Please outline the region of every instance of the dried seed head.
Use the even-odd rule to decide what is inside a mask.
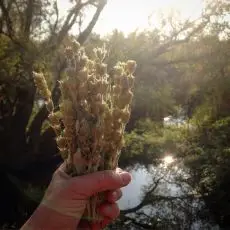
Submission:
[[[132,60],[128,60],[126,64],[126,69],[131,76],[134,72],[135,72],[137,64],[136,65],[136,61]]]
[[[79,99],[83,100],[84,99],[87,97],[88,93],[88,85],[85,83],[83,84],[79,87],[78,92]]]
[[[94,68],[94,64],[95,64],[92,60],[88,60],[87,64],[87,68],[88,68],[90,72],[92,72]]]
[[[122,113],[121,118],[122,122],[126,123],[124,124],[128,123],[128,122],[130,118],[130,111],[126,110],[125,109]]]
[[[103,61],[105,57],[107,52],[106,51],[104,48],[96,48],[92,51],[94,51],[96,58],[97,58],[101,61]]]
[[[123,75],[121,81],[121,85],[123,90],[128,90],[130,88],[128,78],[126,75]]]
[[[46,107],[49,113],[53,112],[54,108],[54,105],[52,100],[48,100],[50,101],[46,102]]]
[[[39,73],[33,72],[34,81],[36,86],[38,87],[42,87],[40,86],[44,87],[45,79],[43,74]]]
[[[60,111],[54,113],[50,113],[48,117],[51,124],[52,125],[59,125],[60,123],[61,117],[62,119],[62,113],[61,115]]]
[[[60,154],[63,160],[66,160],[68,157],[69,156],[68,151],[67,149],[60,149]]]
[[[123,68],[121,66],[117,65],[114,67],[114,72],[115,76],[121,76],[123,73]]]
[[[88,137],[83,135],[79,135],[78,138],[79,146],[85,146],[87,141],[87,139]]]
[[[103,63],[96,63],[96,73],[100,75],[101,76],[105,75],[107,72],[107,65]]]
[[[129,104],[131,103],[133,97],[133,93],[129,90],[130,91],[123,92],[125,93],[121,95],[121,100],[128,105]]]
[[[100,110],[97,103],[93,103],[92,105],[91,103],[91,113],[97,116],[100,114]]]
[[[121,91],[121,87],[118,85],[114,85],[112,88],[114,94],[119,95],[120,95]]]
[[[116,106],[120,109],[125,109],[127,105],[126,101],[123,99],[124,100],[121,99],[116,102]]]
[[[60,124],[56,125],[51,125],[54,130],[56,134],[56,136],[60,135],[62,131]]]
[[[72,59],[74,54],[73,49],[69,46],[65,48],[65,54],[68,59]]]
[[[110,110],[106,110],[108,111],[105,111],[105,118],[104,116],[105,121],[109,123],[112,122],[113,118],[112,116],[112,112]]]
[[[74,56],[73,62],[70,66],[74,68],[77,73],[81,68],[80,65],[80,57],[79,53],[76,53]]]
[[[73,93],[75,93],[77,91],[80,84],[79,80],[76,78],[70,78],[65,81],[66,83],[65,82],[66,86],[66,90],[68,91],[68,95],[73,95]]]
[[[92,96],[93,95],[98,95],[96,94],[101,93],[101,81],[99,80],[94,79],[94,81],[90,80],[91,81],[88,81],[89,90]]]
[[[106,109],[107,111],[106,107],[107,107],[106,103],[99,103],[98,105],[99,111],[99,115],[103,115],[101,114],[105,113]]]
[[[80,48],[81,47],[79,42],[75,41],[75,43],[74,41],[72,45],[73,49],[74,52],[78,52]]]
[[[119,120],[121,118],[122,114],[122,110],[118,108],[115,108],[113,111],[113,116],[114,120]]]
[[[68,85],[66,81],[60,81],[59,83],[62,97],[63,99],[67,99],[69,96],[69,92]]]
[[[122,132],[119,130],[115,130],[113,133],[113,137],[112,138],[115,142],[119,142],[121,140],[122,136]]]
[[[114,131],[115,130],[121,130],[123,125],[120,121],[116,120],[115,120],[113,124]]]
[[[76,133],[77,135],[80,129],[80,124],[79,120],[76,120],[75,127]]]
[[[73,136],[74,132],[74,130],[70,128],[66,127],[65,128],[63,131],[63,135],[66,139],[67,140],[71,140]]]
[[[108,88],[108,82],[106,80],[102,80],[101,83],[101,93],[104,94],[107,92]]]
[[[82,68],[86,67],[89,60],[87,56],[85,55],[84,55],[80,57],[80,61],[79,62],[80,68]]]
[[[74,125],[75,125],[75,121],[73,116],[64,116],[63,121],[63,122],[65,126],[65,127],[73,129]]]
[[[65,101],[64,99],[60,106],[60,109],[63,115],[63,117],[65,116],[69,116],[73,117],[74,112],[73,108],[73,104],[72,101],[66,99]]]
[[[102,102],[102,95],[99,93],[98,93],[95,98],[96,101],[98,102]]]
[[[130,115],[129,107],[132,100],[133,95],[131,91],[134,85],[134,78],[132,74],[135,70],[136,64],[133,60],[126,63],[118,63],[114,68],[114,79],[107,75],[107,65],[103,63],[106,53],[104,48],[94,49],[96,58],[95,61],[89,60],[83,48],[81,48],[79,43],[74,43],[71,48],[67,47],[66,52],[68,69],[64,80],[60,82],[62,98],[62,104],[60,104],[60,114],[51,113],[49,117],[52,127],[59,129],[56,141],[63,159],[70,159],[66,162],[74,167],[70,169],[71,175],[75,173],[79,174],[91,172],[97,170],[114,168],[117,164],[118,156],[120,151],[124,144],[124,128],[129,119]],[[43,85],[41,92],[45,97],[48,103],[52,95],[48,92],[48,87],[44,87],[45,80],[41,76],[38,80],[38,84]],[[78,148],[80,149],[79,161],[74,161],[72,155]],[[54,110],[50,104],[50,111]]]
[[[106,123],[105,121],[104,134],[104,141],[110,142],[111,140],[112,142],[112,135],[111,131],[112,129],[112,125],[111,124],[113,123],[109,122],[111,123]]]
[[[102,93],[101,86],[101,82],[102,81],[98,80],[97,79],[94,91],[94,93]]]
[[[66,74],[71,78],[75,78],[76,76],[76,72],[75,68],[71,67],[70,67],[66,69]]]
[[[43,74],[39,73],[33,72],[34,81],[36,86],[39,91],[39,92],[43,98],[47,101],[49,101],[51,97],[51,92],[49,91],[47,83]]]
[[[85,68],[81,70],[80,70],[78,74],[78,79],[82,82],[86,82],[88,78],[88,72],[86,68]]]
[[[120,75],[114,75],[114,81],[116,85],[120,85],[121,83],[122,76]]]
[[[134,77],[131,75],[128,76],[128,80],[129,88],[131,88],[131,90],[134,86]]]
[[[96,87],[96,81],[95,83],[94,79],[89,79],[87,83],[88,83],[88,85],[89,91],[94,92],[94,91]]]
[[[96,140],[98,140],[102,137],[103,133],[103,127],[99,126],[98,127],[94,127],[92,130],[92,136],[94,136]]]
[[[84,136],[85,136],[89,135],[90,131],[90,129],[89,125],[86,120],[83,120],[80,125],[79,134],[79,135]]]
[[[109,153],[110,149],[111,149],[111,145],[110,142],[105,142],[103,148],[103,150],[105,153]],[[108,154],[106,154],[106,155],[107,155]]]
[[[90,152],[91,153],[89,146],[88,148],[88,146],[84,146],[86,147],[82,148],[81,152],[84,157],[84,159],[87,155],[87,160],[90,160],[91,156]]]
[[[47,88],[45,89],[43,90],[45,91],[40,91],[42,95],[45,99],[46,101],[50,101],[51,95],[51,93],[49,89]]]
[[[116,145],[119,152],[125,145],[125,141],[123,136],[122,139],[117,142]]]
[[[67,138],[61,137],[60,136],[56,138],[56,142],[58,147],[61,149],[65,149],[67,145],[67,143],[66,139]]]
[[[92,164],[96,165],[100,165],[99,164],[101,160],[101,157],[99,152],[96,152],[93,156],[92,160]]]

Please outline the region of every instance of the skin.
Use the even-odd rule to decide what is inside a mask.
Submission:
[[[54,174],[49,186],[41,203],[30,218],[20,230],[59,230],[63,229],[68,230],[84,229],[95,230],[103,229],[107,225],[119,216],[120,211],[116,201],[120,199],[122,195],[121,188],[129,184],[131,180],[131,176],[130,174],[119,169],[115,171],[107,170],[73,178],[68,176],[63,169],[65,165],[61,165]],[[100,220],[92,222],[82,218],[83,216],[90,197],[103,191],[105,199],[102,204],[98,205],[97,210],[101,217]]]

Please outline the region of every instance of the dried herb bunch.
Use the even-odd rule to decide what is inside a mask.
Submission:
[[[134,78],[133,74],[136,68],[136,62],[131,60],[124,63],[119,62],[114,68],[114,72],[113,77],[107,74],[107,65],[103,63],[107,51],[103,48],[98,48],[94,50],[95,56],[94,60],[90,60],[87,56],[84,49],[79,43],[74,43],[73,48],[67,47],[65,51],[67,66],[65,78],[60,81],[61,98],[58,111],[54,111],[51,95],[43,74],[39,73],[34,73],[34,77],[35,83],[40,93],[44,97],[49,113],[49,119],[50,123],[57,135],[56,140],[61,155],[67,163],[67,173],[73,176],[86,174],[102,170],[113,169],[117,168],[120,152],[124,144],[124,135],[125,127],[130,117],[131,102],[133,97]],[[88,215],[95,219],[95,203],[97,202],[94,197],[88,210]]]

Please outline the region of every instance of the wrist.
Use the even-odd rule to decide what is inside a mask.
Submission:
[[[44,205],[42,203],[35,211],[28,221],[25,224],[21,229],[22,230],[71,230],[75,230],[78,224],[79,220],[73,217],[64,215],[54,210],[50,209]]]

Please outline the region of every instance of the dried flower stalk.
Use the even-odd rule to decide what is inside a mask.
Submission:
[[[124,135],[125,127],[130,117],[130,107],[133,96],[134,77],[133,74],[136,68],[136,62],[131,60],[126,63],[119,62],[114,68],[114,73],[113,80],[107,73],[107,66],[103,61],[106,55],[105,49],[99,48],[94,50],[95,56],[95,60],[89,60],[83,48],[78,43],[74,43],[73,48],[67,47],[65,53],[67,61],[66,78],[60,81],[61,96],[60,111],[54,112],[53,104],[51,98],[51,94],[49,90],[43,74],[38,73],[34,73],[34,77],[35,83],[39,91],[46,101],[47,108],[50,113],[49,118],[50,123],[57,135],[56,140],[61,155],[67,163],[67,171],[70,175],[75,176],[86,174],[102,170],[113,169],[117,168],[120,152],[124,144]],[[87,211],[87,215],[93,220],[96,218],[95,207],[99,196],[92,198]]]

